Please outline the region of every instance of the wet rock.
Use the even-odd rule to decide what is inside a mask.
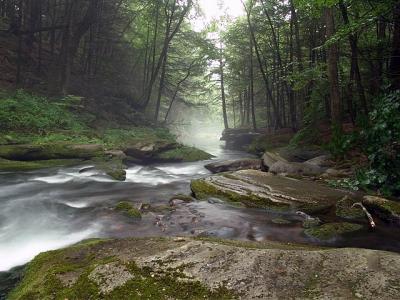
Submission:
[[[319,148],[311,147],[298,147],[294,148],[288,147],[284,147],[286,148],[281,148],[279,151],[280,156],[281,156],[288,161],[293,162],[305,162],[320,156],[327,155],[329,154],[325,151]]]
[[[0,171],[28,171],[48,168],[73,166],[81,164],[83,160],[75,159],[53,159],[49,160],[31,161],[23,161],[9,160],[0,158]]]
[[[268,172],[272,165],[279,161],[286,162],[288,162],[287,161],[276,153],[266,151],[262,157],[262,161],[263,169],[264,170]]]
[[[379,197],[371,196],[364,196],[362,203],[372,212],[378,215],[381,219],[385,221],[393,224],[400,227],[400,202],[394,201]]]
[[[257,159],[241,159],[237,160],[230,160],[219,162],[212,163],[205,165],[206,166],[204,167],[213,173],[219,173],[231,171],[245,170],[247,169],[260,170],[261,168],[261,160]]]
[[[121,212],[127,216],[134,218],[139,218],[140,220],[141,216],[142,218],[140,210],[136,208],[129,202],[125,201],[121,201],[116,205],[114,209],[117,211]]]
[[[325,170],[325,169],[316,165],[306,163],[290,162],[278,161],[272,165],[269,169],[270,172],[274,174],[283,174],[293,176],[318,176],[322,174]]]
[[[288,225],[292,223],[291,221],[283,218],[275,218],[270,221],[274,224],[281,225]]]
[[[308,180],[300,180],[279,176],[275,176],[269,173],[253,170],[243,170],[228,174],[216,175],[201,179],[191,181],[191,188],[197,199],[208,199],[212,196],[236,203],[241,203],[248,207],[264,208],[269,210],[286,211],[301,210],[307,212],[323,211],[335,205],[335,203],[346,195],[350,194],[350,192],[333,189]]]
[[[262,136],[260,133],[252,131],[251,129],[225,129],[222,135],[221,140],[226,142],[226,147],[233,149],[242,149],[249,145],[255,140],[261,136]]]
[[[97,299],[106,297],[112,299],[136,298],[165,299],[303,299],[314,298],[317,294],[319,299],[351,299],[360,294],[363,299],[398,299],[398,290],[395,288],[400,277],[400,254],[362,249],[320,249],[307,246],[272,243],[257,243],[222,240],[170,239],[155,238],[153,239],[130,239],[93,242],[43,254],[34,259],[17,289],[10,295],[10,299],[32,299],[32,294],[37,299]],[[58,276],[67,270],[80,270],[75,283],[71,286],[64,285]],[[75,259],[78,252],[81,259]]]
[[[212,158],[212,155],[202,150],[192,147],[180,145],[172,149],[158,153],[154,157],[154,161],[167,162],[193,162],[197,161],[208,160]]]
[[[333,164],[331,155],[322,155],[306,161],[305,163],[308,164],[317,166],[323,168],[331,167]]]
[[[342,169],[340,170],[332,168],[328,168],[321,176],[321,178],[330,179],[350,177],[352,173],[352,171],[348,169]]]
[[[365,215],[362,209],[353,207],[354,203],[361,202],[357,199],[352,198],[350,197],[346,196],[337,202],[336,207],[336,215],[343,218],[348,219],[361,219],[365,217]]]
[[[228,238],[236,237],[237,233],[235,228],[227,227],[223,227],[218,229],[213,230],[209,230],[201,232],[198,236],[201,237],[209,237]]]
[[[109,157],[107,158],[113,159],[115,158],[120,160],[124,160],[128,157],[127,156],[123,151],[119,150],[107,150],[109,151],[105,151],[105,155]]]
[[[93,159],[91,158],[102,156],[104,152],[102,145],[92,144],[86,144],[78,145],[63,143],[55,143],[49,144],[34,145],[30,144],[26,145],[6,145],[0,146],[0,158],[19,161],[27,161],[61,159]]]
[[[139,141],[128,145],[124,147],[123,152],[127,155],[134,158],[141,159],[148,159],[160,152],[170,150],[176,148],[178,144],[173,142],[163,141],[156,141],[152,142],[144,141]]]
[[[316,239],[323,241],[328,241],[333,240],[341,236],[348,234],[354,233],[363,229],[363,226],[359,224],[356,224],[344,222],[342,223],[329,223],[316,227],[309,228],[305,230],[305,234]]]
[[[172,206],[173,203],[189,203],[194,201],[194,198],[189,195],[181,194],[177,194],[170,198],[169,202]]]

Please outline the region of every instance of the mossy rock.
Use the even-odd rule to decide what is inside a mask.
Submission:
[[[59,167],[63,167],[72,166],[80,164],[83,160],[75,159],[55,159],[51,160],[29,161],[20,161],[1,159],[0,157],[0,171],[28,171],[48,168]]]
[[[23,280],[20,285],[7,296],[9,300],[54,299],[108,299],[112,300],[127,299],[152,299],[156,300],[167,299],[233,299],[237,298],[231,291],[222,287],[212,290],[199,281],[187,279],[179,267],[175,269],[169,268],[162,272],[153,270],[148,267],[140,267],[131,259],[127,260],[119,258],[120,252],[115,252],[118,241],[112,242],[99,240],[75,245],[66,249],[46,252],[39,255],[27,266]],[[166,241],[156,239],[147,241],[139,240],[121,241],[121,243],[127,243],[132,248],[139,243],[140,249],[134,249],[143,253],[150,253],[159,251],[172,246]],[[107,253],[108,248],[111,252]]]
[[[126,171],[122,169],[116,169],[118,170],[113,170],[106,172],[109,176],[118,181],[125,181],[126,179]]]
[[[244,194],[240,194],[233,191],[217,187],[209,181],[202,179],[196,180],[191,180],[191,188],[197,199],[202,200],[206,200],[211,197],[216,197],[225,200],[234,204],[242,204],[250,208],[262,208],[277,211],[287,211],[291,209],[290,205],[286,203],[280,203],[271,201],[266,198],[259,197],[256,195],[250,193]]]
[[[327,241],[349,234],[354,233],[363,229],[363,225],[357,224],[344,222],[342,223],[328,223],[317,227],[313,227],[305,230],[305,234],[309,236],[317,239],[323,241]]]
[[[289,220],[282,218],[275,218],[270,221],[274,224],[281,225],[288,225],[293,223]]]
[[[193,197],[189,195],[181,194],[177,194],[170,198],[169,202],[170,202],[174,200],[180,200],[186,203],[189,203],[194,201]]]
[[[366,207],[378,215],[382,219],[387,222],[392,223],[395,225],[400,226],[400,202],[387,199],[379,197],[371,196],[365,196],[362,202]]]
[[[321,223],[320,219],[318,218],[307,218],[307,219],[303,221],[302,226],[303,228],[308,229],[316,227],[320,225]]]
[[[364,213],[360,208],[356,208],[352,207],[355,203],[359,202],[359,200],[346,196],[344,197],[336,203],[336,215],[339,217],[347,219],[360,219],[364,217]]]
[[[91,161],[96,165],[96,167],[99,169],[103,171],[109,176],[115,180],[120,181],[125,181],[126,179],[126,167],[121,158],[116,157],[110,158],[105,157],[107,156],[103,156],[101,157],[97,157]]]
[[[241,203],[247,207],[258,208],[262,208],[280,212],[285,211],[294,212],[299,210],[309,214],[318,213],[322,213],[331,209],[339,199],[343,198],[346,193],[342,191],[332,189],[309,180],[297,180],[281,176],[275,176],[269,173],[263,172],[256,170],[243,170],[234,172],[215,175],[202,179],[191,180],[191,188],[193,193],[198,200],[205,200],[214,197],[235,203]]]
[[[180,146],[179,147],[165,151],[162,152],[156,155],[155,159],[158,160],[170,162],[190,162],[206,160],[210,159],[213,157],[212,155],[194,147]]]
[[[94,144],[80,145],[65,143],[51,143],[49,144],[45,144],[35,145],[31,144],[25,145],[6,145],[0,146],[0,157],[4,159],[26,161],[42,160],[59,159],[90,159],[104,155],[103,146]]]
[[[126,201],[121,201],[115,206],[115,210],[121,212],[126,215],[133,218],[140,218],[142,217],[141,212],[130,203]]]

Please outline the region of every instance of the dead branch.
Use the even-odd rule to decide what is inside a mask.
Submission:
[[[362,203],[358,202],[359,203],[354,203],[352,206],[352,208],[356,208],[357,207],[361,208],[364,212],[366,216],[369,221],[370,227],[375,229],[376,225],[372,216],[365,207]]]

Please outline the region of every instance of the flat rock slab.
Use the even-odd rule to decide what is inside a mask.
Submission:
[[[211,163],[206,165],[204,167],[213,173],[218,173],[232,171],[244,170],[246,169],[261,170],[261,160],[259,159],[241,159],[237,160],[229,160]]]
[[[322,249],[303,246],[274,243],[258,243],[193,239],[187,238],[159,239],[141,239],[111,240],[54,251],[42,254],[32,262],[20,286],[10,295],[10,299],[184,299],[376,299],[398,299],[400,286],[400,254],[363,249]],[[69,278],[67,282],[62,277]]]
[[[279,176],[255,170],[243,170],[232,173],[212,176],[203,179],[193,180],[191,184],[192,191],[198,199],[205,199],[209,197],[219,197],[232,202],[241,203],[248,207],[262,208],[274,210],[282,210],[286,211],[295,210],[302,210],[306,212],[313,212],[328,209],[345,196],[357,197],[356,194],[327,187],[312,181],[302,180]]]

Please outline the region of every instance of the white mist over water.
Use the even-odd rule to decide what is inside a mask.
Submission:
[[[11,228],[6,228],[8,232],[13,232],[13,237],[0,232],[0,271],[7,271],[13,267],[25,264],[34,258],[38,254],[42,252],[57,249],[76,243],[80,241],[94,236],[99,230],[98,226],[94,226],[83,231],[74,233],[69,233],[66,231],[54,229],[54,230],[49,226],[46,231],[41,228],[25,228],[25,231],[21,232],[21,228],[19,226],[17,233]],[[26,226],[30,226],[28,222]]]

